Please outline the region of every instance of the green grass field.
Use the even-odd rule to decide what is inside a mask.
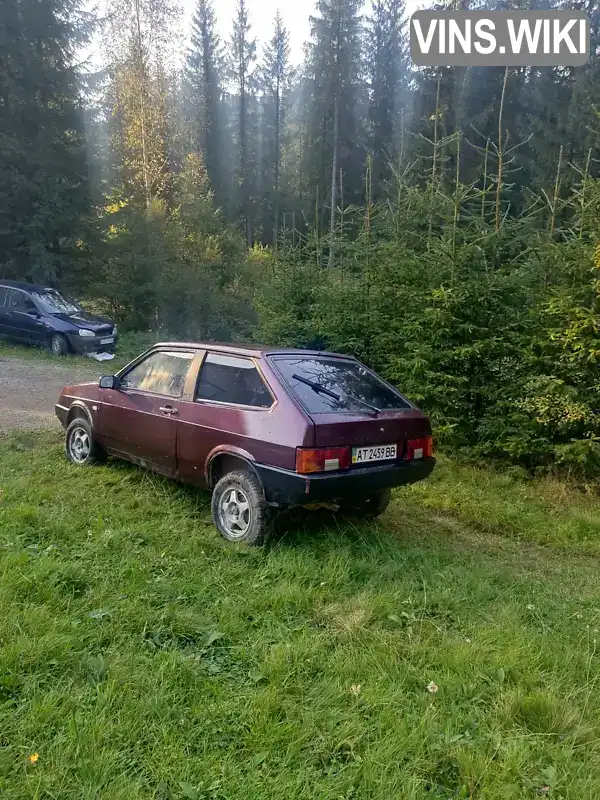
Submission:
[[[391,510],[376,524],[355,524],[321,512],[298,514],[281,519],[276,537],[265,549],[240,549],[223,542],[211,525],[207,496],[117,462],[99,468],[79,469],[65,462],[58,434],[19,433],[0,439],[0,795],[3,799],[118,800],[189,798],[208,800],[390,800],[416,798],[598,798],[600,782],[599,616],[600,506],[595,499],[553,481],[530,483],[444,461],[430,481],[397,493]]]

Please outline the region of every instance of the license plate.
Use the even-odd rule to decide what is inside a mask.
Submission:
[[[370,463],[379,461],[392,460],[397,458],[397,444],[391,445],[383,445],[370,447],[352,448],[352,464]]]
[[[108,338],[103,338],[100,340],[100,344],[110,344],[114,343],[114,337],[110,337]]]

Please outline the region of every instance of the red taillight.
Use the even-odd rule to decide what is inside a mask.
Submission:
[[[345,469],[349,468],[350,464],[350,447],[335,447],[337,448],[315,449],[296,448],[296,472],[304,474]]]
[[[406,454],[406,460],[413,460],[431,457],[433,454],[433,438],[430,436],[421,438],[408,440]]]

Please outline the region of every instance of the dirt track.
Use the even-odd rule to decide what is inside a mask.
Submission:
[[[102,365],[83,359],[79,361],[70,358],[57,363],[50,360],[30,358],[18,358],[0,355],[0,434],[16,428],[38,429],[58,426],[59,423],[54,413],[54,406],[63,387],[70,383],[76,383],[95,379],[102,373]]]

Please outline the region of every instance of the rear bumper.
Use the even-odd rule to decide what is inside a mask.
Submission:
[[[79,354],[102,352],[114,352],[117,343],[118,337],[102,336],[104,337],[82,337],[77,334],[70,334],[68,337],[69,343],[74,353]],[[101,339],[114,338],[114,342],[107,344],[101,344]]]
[[[417,482],[424,479],[430,475],[436,463],[434,457],[421,460],[404,462],[351,470],[309,475],[300,475],[294,472],[260,465],[254,465],[262,480],[267,501],[277,506],[303,505],[318,502],[329,502],[334,503],[338,500],[368,496],[380,490]]]

